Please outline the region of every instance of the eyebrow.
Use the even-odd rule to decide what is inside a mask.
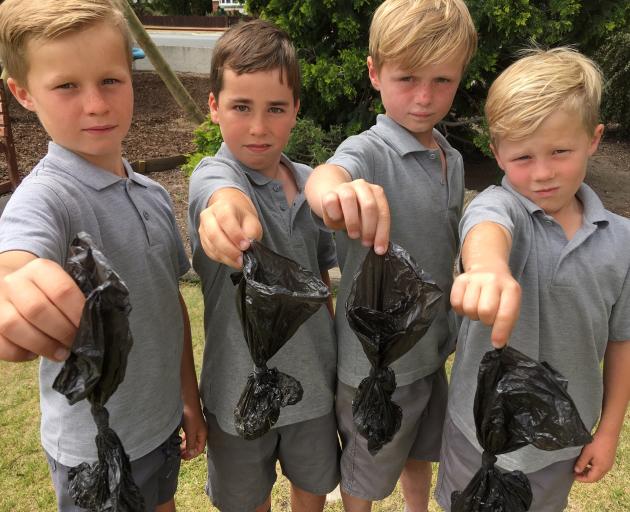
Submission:
[[[268,102],[269,107],[270,106],[288,106],[290,102],[283,100],[273,100]],[[235,97],[237,98],[232,98],[229,100],[233,103],[236,103],[249,104],[253,103],[251,99],[247,98],[241,98]]]

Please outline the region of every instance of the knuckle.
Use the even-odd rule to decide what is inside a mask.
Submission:
[[[67,281],[60,283],[50,293],[49,299],[54,304],[63,304],[70,300],[75,300],[78,294],[83,296],[73,281],[67,280]],[[40,304],[38,310],[33,310],[31,314],[40,314],[43,310],[46,304]]]
[[[0,315],[0,334],[10,337],[9,333],[14,332],[22,321],[22,317],[17,310],[13,307],[5,307],[2,315]]]

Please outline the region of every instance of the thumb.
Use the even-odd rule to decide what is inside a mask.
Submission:
[[[262,226],[257,216],[251,213],[247,213],[243,216],[242,223],[242,230],[244,235],[250,240],[254,239],[257,240],[261,240],[263,233]]]
[[[591,456],[589,452],[588,447],[585,447],[580,454],[580,455],[576,461],[574,468],[575,473],[582,473],[587,467],[591,460]]]

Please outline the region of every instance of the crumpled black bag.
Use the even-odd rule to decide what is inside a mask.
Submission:
[[[575,405],[567,391],[568,381],[545,362],[539,363],[510,346],[487,352],[481,361],[474,404],[474,415],[478,441],[483,449],[482,466],[464,490],[452,492],[452,512],[523,512],[529,510],[532,499],[531,487],[525,474],[518,470],[505,473],[495,467],[496,455],[511,452],[528,444],[547,451],[590,443],[592,438],[582,421]]]
[[[86,301],[77,333],[69,356],[53,384],[53,388],[66,396],[71,405],[87,398],[91,405],[91,412],[97,427],[96,441],[98,461],[91,465],[85,462],[69,470],[69,493],[77,506],[96,512],[127,512],[144,511],[144,500],[132,477],[129,459],[118,436],[109,426],[109,414],[104,405],[124,379],[128,355],[133,343],[129,328],[128,317],[131,308],[126,287],[105,257],[86,233],[80,232],[72,243],[66,268],[86,297]]]
[[[346,315],[350,326],[357,336],[372,367],[369,376],[362,380],[352,403],[353,419],[359,433],[368,440],[368,451],[374,455],[391,440],[400,427],[402,418],[401,408],[390,399],[396,387],[395,373],[388,366],[409,351],[427,331],[438,311],[437,307],[442,292],[429,276],[420,269],[405,249],[391,242],[386,253],[380,257],[372,249],[368,252],[360,269],[354,278],[346,304]]]
[[[281,407],[295,404],[303,398],[303,388],[298,380],[273,368],[267,368],[266,363],[293,335],[297,330],[330,297],[328,287],[314,274],[293,261],[274,252],[257,242],[252,242],[249,249],[244,252],[242,273],[232,274],[232,280],[237,286],[236,303],[246,342],[255,366],[254,371],[249,377],[234,412],[236,429],[239,435],[248,440],[256,439],[266,433],[277,422]]]

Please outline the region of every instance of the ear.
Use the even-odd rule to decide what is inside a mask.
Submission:
[[[25,108],[31,111],[36,112],[35,104],[32,97],[26,88],[19,85],[13,78],[9,77],[6,82],[9,89],[18,102]]]
[[[588,155],[589,157],[593,155],[597,150],[602,137],[604,132],[604,124],[600,124],[595,127],[594,133],[589,146]]]
[[[505,169],[502,163],[502,161],[499,155],[498,150],[491,142],[490,147],[490,148],[497,163],[500,168],[505,173]]]
[[[297,116],[299,112],[300,106],[300,101],[301,100],[297,99],[294,104],[293,120],[292,125],[292,129],[294,128],[297,121]]]
[[[219,124],[218,101],[218,100],[212,92],[210,92],[208,102],[212,123]]]
[[[367,64],[369,76],[372,85],[375,90],[380,91],[380,82],[377,69],[374,64],[372,57],[368,55],[367,60]]]

